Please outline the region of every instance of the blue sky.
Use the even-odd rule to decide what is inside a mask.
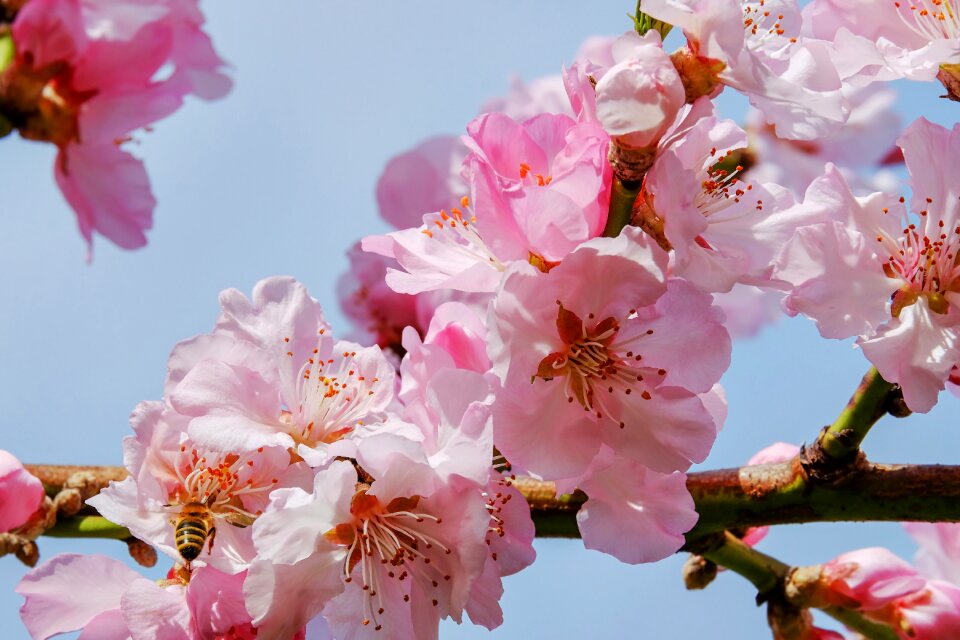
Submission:
[[[145,157],[159,205],[147,249],[128,253],[99,241],[92,266],[84,263],[85,248],[52,178],[53,149],[13,138],[0,142],[0,244],[0,445],[27,462],[120,464],[120,439],[128,433],[127,416],[139,400],[160,398],[167,354],[177,341],[210,329],[216,314],[218,291],[229,286],[249,290],[260,277],[289,273],[306,283],[340,333],[348,326],[338,309],[333,285],[346,264],[344,252],[358,237],[387,229],[377,216],[372,187],[387,159],[433,133],[460,132],[485,100],[506,91],[513,73],[527,79],[558,72],[586,36],[626,31],[630,1],[573,2],[389,3],[288,0],[279,4],[235,0],[204,3],[209,29],[221,54],[234,65],[235,91],[224,100],[209,104],[193,101],[144,137],[137,151]],[[753,606],[753,589],[737,575],[724,574],[705,592],[685,593],[679,574],[683,556],[647,566],[626,566],[568,539],[538,541],[539,560],[532,568],[506,581],[505,624],[491,635],[479,628],[444,626],[444,638],[580,638],[585,637],[768,638],[763,611]],[[730,401],[729,421],[705,467],[735,466],[774,440],[809,441],[842,407],[868,365],[850,343],[822,340],[809,321],[793,318],[735,347],[733,364],[723,381]],[[876,461],[958,463],[957,399],[947,396],[929,415],[881,422],[867,442],[867,452]],[[793,526],[776,529],[761,548],[791,563],[815,563],[856,547],[884,545],[909,558],[915,548],[895,524]],[[951,126],[960,107],[939,99],[940,86],[907,84],[900,108],[906,123],[920,115]],[[26,637],[16,614],[20,599],[11,591],[24,570],[13,558],[0,559],[0,629],[4,638]],[[100,552],[124,558],[126,549],[118,543],[41,540],[41,552],[46,559],[61,551]],[[746,102],[732,95],[720,101],[728,116],[740,117]]]

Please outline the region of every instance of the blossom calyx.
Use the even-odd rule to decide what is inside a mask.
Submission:
[[[726,69],[726,65],[723,61],[699,55],[686,47],[682,47],[669,56],[681,80],[684,89],[686,102],[691,104],[699,98],[704,96],[712,98],[718,95],[723,89],[723,83],[719,76]]]

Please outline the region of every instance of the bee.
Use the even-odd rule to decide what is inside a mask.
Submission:
[[[182,506],[177,517],[171,521],[175,530],[175,546],[180,555],[188,564],[200,555],[206,542],[208,546],[208,553],[212,552],[216,531],[214,524],[214,516],[208,507],[203,502],[191,502]]]

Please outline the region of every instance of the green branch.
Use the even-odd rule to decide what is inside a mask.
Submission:
[[[844,409],[833,423],[822,432],[814,444],[813,449],[819,449],[827,457],[837,461],[850,459],[856,455],[862,442],[874,424],[890,410],[897,391],[896,386],[884,380],[875,368],[871,368],[863,378],[859,386]]]
[[[640,183],[634,187],[625,185],[620,179],[615,177],[613,180],[607,221],[603,233],[604,237],[617,237],[625,226],[630,223],[634,203],[640,191]]]
[[[46,536],[64,538],[96,538],[126,540],[132,537],[131,532],[124,527],[113,523],[101,516],[77,516],[58,521],[54,526],[42,534]]]

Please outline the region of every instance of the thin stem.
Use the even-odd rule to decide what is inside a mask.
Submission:
[[[759,594],[765,594],[774,589],[783,581],[790,569],[790,566],[749,546],[728,532],[725,532],[722,543],[717,547],[700,554],[720,566],[728,568],[749,580],[757,589]]]
[[[640,185],[632,186],[625,185],[620,179],[615,177],[613,180],[607,221],[603,233],[604,237],[617,237],[625,226],[630,223],[633,207],[640,190]]]
[[[54,526],[43,533],[45,536],[65,538],[97,538],[126,540],[132,537],[130,531],[124,527],[113,523],[101,516],[77,516],[58,521]]]
[[[848,459],[856,455],[862,442],[874,424],[888,412],[892,393],[896,387],[883,379],[875,368],[871,368],[864,377],[845,408],[831,425],[821,433],[813,447],[821,450],[826,456],[835,460]]]
[[[742,576],[752,583],[758,589],[758,601],[764,601],[771,597],[783,599],[781,592],[784,580],[792,567],[777,559],[754,549],[730,533],[725,531],[719,544],[705,551],[701,551],[702,556]],[[898,636],[891,628],[865,619],[858,611],[837,607],[824,607],[822,611],[870,640],[897,640]]]
[[[842,623],[849,629],[857,632],[862,636],[870,640],[898,640],[899,636],[892,628],[866,619],[862,615],[855,611],[838,607],[829,607],[822,609],[826,614]]]

